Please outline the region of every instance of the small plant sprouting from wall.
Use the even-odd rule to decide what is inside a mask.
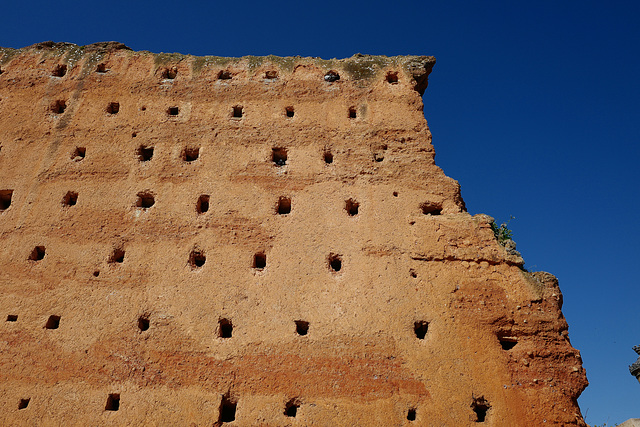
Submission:
[[[510,216],[509,221],[505,222],[498,226],[495,221],[491,223],[491,228],[498,243],[505,247],[506,242],[512,239],[512,230],[508,229],[508,224],[516,217]]]

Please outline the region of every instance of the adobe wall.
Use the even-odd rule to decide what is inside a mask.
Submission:
[[[355,56],[344,60],[264,57],[218,58],[132,52],[120,44],[87,45],[41,44],[18,50],[0,48],[0,424],[10,425],[392,425],[447,426],[584,425],[576,399],[587,383],[579,354],[569,342],[557,280],[548,273],[526,273],[521,256],[496,242],[488,216],[467,214],[457,183],[437,168],[421,97],[435,58]]]

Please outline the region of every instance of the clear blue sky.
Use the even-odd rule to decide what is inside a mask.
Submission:
[[[103,2],[34,0],[26,2],[4,2],[0,16],[0,47],[20,47],[47,40],[72,42],[80,45],[109,40],[121,41],[135,50],[227,56],[276,54],[342,58],[359,53],[391,55],[406,54],[434,55],[438,59],[425,95],[425,113],[434,137],[438,163],[448,175],[460,181],[469,213],[487,213],[500,221],[516,216],[510,225],[528,269],[549,271],[558,277],[565,297],[564,313],[569,322],[572,345],[581,350],[590,385],[578,401],[588,423],[612,425],[640,415],[640,386],[627,370],[636,357],[631,347],[640,343],[638,275],[640,228],[639,168],[640,102],[640,2],[623,1],[487,1],[317,1],[118,1]]]

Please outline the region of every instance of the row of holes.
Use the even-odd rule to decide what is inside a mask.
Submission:
[[[55,114],[63,114],[67,108],[66,100],[55,100],[50,106],[50,111]],[[108,114],[113,115],[118,114],[120,110],[120,104],[117,102],[109,102],[105,110]],[[244,108],[240,105],[232,106],[231,117],[234,118],[242,118],[244,114]],[[179,107],[175,106],[171,106],[167,108],[166,112],[168,116],[179,116]],[[293,118],[295,114],[294,106],[285,107],[284,114],[286,118]],[[356,107],[352,106],[348,108],[347,117],[353,119],[357,118]],[[142,107],[141,110],[146,112],[146,107]]]
[[[195,249],[191,251],[188,259],[188,263],[193,270],[203,267],[206,262],[206,255],[202,250]],[[331,253],[327,258],[327,262],[329,270],[336,273],[342,270],[342,259],[340,255]],[[267,258],[265,252],[259,252],[254,255],[253,260],[251,265],[255,270],[260,271],[265,270]],[[115,248],[108,259],[108,264],[123,264],[126,252],[121,248]],[[46,256],[46,246],[36,246],[31,252],[28,258],[31,261],[41,261]],[[408,272],[413,279],[417,278],[417,273],[412,269]],[[94,277],[99,277],[100,272],[97,269],[93,274]]]
[[[219,409],[218,425],[235,421],[238,401],[227,394],[222,397]],[[487,414],[491,406],[483,396],[473,399],[471,407],[474,412],[476,417],[475,422],[482,423],[486,421]],[[300,398],[292,398],[285,404],[284,415],[288,417],[296,417],[301,404]],[[105,406],[105,411],[118,411],[120,408],[120,393],[111,393],[108,396]],[[417,414],[417,408],[413,407],[408,409],[406,419],[409,421],[415,421]],[[21,410],[26,409],[30,402],[31,398],[24,398],[19,400],[18,409]]]
[[[176,78],[178,74],[178,70],[177,67],[169,67],[162,70],[160,74],[161,78],[165,80],[172,80]],[[52,71],[51,75],[55,77],[64,77],[68,69],[66,64],[57,64]],[[333,69],[325,74],[323,80],[330,83],[340,80],[340,76],[338,72]],[[387,83],[392,84],[398,84],[398,71],[388,71],[385,78]],[[221,70],[217,75],[218,80],[229,80],[233,78],[234,74],[227,70]],[[263,77],[268,80],[273,80],[278,78],[278,71],[274,70],[266,70]],[[106,74],[109,70],[105,63],[101,63],[96,66],[96,72],[100,74]],[[0,74],[3,72],[0,69]]]
[[[219,318],[217,333],[219,338],[232,338],[233,332],[233,325],[232,320],[225,318]],[[425,321],[414,322],[414,333],[419,340],[424,340],[428,331],[428,327],[429,323]],[[295,320],[296,334],[300,336],[306,336],[309,332],[310,322],[302,320]],[[58,329],[60,325],[61,316],[55,315],[51,315],[47,320],[44,327],[46,329]],[[146,314],[139,317],[137,322],[138,328],[141,332],[147,331],[150,327],[150,322],[149,315]],[[8,315],[6,321],[9,322],[17,322],[19,315]]]
[[[188,262],[192,269],[197,269],[203,267],[206,261],[206,255],[202,250],[193,249],[189,256]],[[328,268],[333,272],[339,272],[342,268],[342,259],[340,255],[331,253],[327,258]],[[266,266],[267,258],[265,252],[259,252],[253,255],[252,268],[259,270],[263,270]],[[46,246],[36,246],[29,254],[28,260],[37,262],[43,260],[46,254]],[[120,264],[124,262],[126,252],[121,248],[115,248],[108,259],[108,263],[113,264]],[[99,272],[94,273],[95,278],[99,276]]]
[[[271,161],[277,166],[286,166],[288,157],[286,148],[276,147],[277,148],[272,148]],[[152,160],[154,153],[154,146],[142,144],[137,148],[136,153],[139,161],[144,162]],[[183,161],[188,162],[196,161],[199,157],[200,151],[200,147],[185,147],[180,156]],[[76,147],[72,152],[70,156],[71,160],[78,162],[83,160],[86,156],[86,147]],[[323,153],[323,159],[326,164],[330,164],[333,163],[334,157],[330,150],[326,149]],[[137,133],[132,133],[132,137],[136,137]]]
[[[233,399],[228,393],[222,397],[219,409],[219,413],[218,424],[228,423],[235,421],[237,408],[237,399]],[[296,417],[301,404],[300,398],[292,398],[285,404],[284,415],[288,417]],[[120,393],[109,394],[105,406],[105,411],[118,411],[120,408]],[[27,408],[31,399],[29,398],[24,398],[19,400],[18,409],[22,410]],[[416,408],[410,408],[407,412],[407,420],[412,421],[416,421]],[[481,421],[478,418],[478,422],[484,422],[486,415],[486,409]],[[478,416],[478,412],[474,406],[475,398],[472,407]]]
[[[288,156],[287,149],[282,147],[272,148],[270,159],[278,167],[287,165]],[[136,150],[136,155],[139,161],[144,162],[151,161],[154,155],[155,146],[142,144]],[[198,160],[200,153],[200,147],[185,147],[179,157],[186,162],[192,162]],[[77,146],[72,152],[70,156],[71,160],[78,162],[83,160],[86,156],[86,147]],[[334,160],[334,156],[330,149],[325,149],[323,153],[323,159],[326,164],[332,164]],[[383,153],[388,147],[384,144],[381,148],[382,152],[378,152],[374,154],[374,159],[377,163],[383,161],[384,157]],[[131,137],[137,137],[137,133],[133,132]]]
[[[233,332],[233,324],[231,319],[224,318],[220,318],[218,322],[217,334],[219,338],[232,338]],[[414,322],[413,328],[416,338],[420,340],[425,340],[429,327],[429,322],[423,320]],[[500,333],[496,335],[503,350],[508,351],[514,348],[517,343],[517,339],[513,337],[507,337]],[[300,336],[306,336],[309,332],[310,322],[302,320],[295,320],[296,334]],[[147,331],[150,327],[150,319],[148,313],[139,317],[137,323],[138,329],[142,332]],[[44,327],[46,329],[58,329],[60,324],[61,316],[55,315],[51,315],[47,320]],[[6,321],[9,322],[17,322],[19,315],[8,315]]]
[[[155,198],[154,194],[148,191],[144,191],[137,194],[135,207],[147,210],[155,205]],[[286,215],[291,213],[292,207],[291,198],[284,196],[280,196],[276,205],[275,213],[282,215]],[[420,204],[420,209],[424,215],[440,215],[443,209],[438,205],[428,202]],[[8,209],[11,205],[13,190],[2,190],[0,193],[0,212]],[[200,214],[206,213],[209,209],[210,195],[200,195],[196,203],[196,212]],[[349,216],[357,216],[359,212],[360,203],[351,198],[345,201],[344,209]],[[62,205],[66,207],[76,206],[78,199],[78,193],[74,191],[68,191],[64,196],[62,200]],[[393,196],[398,196],[395,191]]]
[[[283,147],[273,147],[270,158],[276,166],[286,166],[288,158],[287,149]],[[153,158],[154,152],[154,146],[143,144],[136,149],[136,154],[139,161],[144,162],[149,161]],[[185,147],[180,155],[181,159],[186,162],[191,162],[196,161],[199,157],[200,151],[200,147]],[[83,160],[86,156],[86,147],[77,146],[72,152],[70,156],[71,160],[78,162]],[[384,152],[388,149],[388,145],[383,145],[374,153],[373,158],[375,162],[382,162],[384,159]],[[330,149],[326,148],[323,152],[323,159],[326,164],[332,164],[334,160],[334,156]],[[137,137],[137,132],[132,132],[132,137]],[[3,148],[0,145],[0,150]]]
[[[202,267],[206,262],[206,256],[204,252],[197,249],[191,251],[188,259],[188,263],[194,271]],[[342,270],[342,259],[340,255],[331,253],[327,258],[327,261],[329,270],[336,273]],[[265,252],[259,252],[254,255],[253,260],[251,265],[255,270],[260,271],[265,270],[267,258]],[[123,264],[126,252],[121,248],[115,248],[108,259],[108,264]],[[46,250],[45,246],[36,246],[31,252],[28,258],[31,261],[41,261],[46,256]],[[417,278],[417,273],[412,268],[408,271],[411,278]],[[93,274],[94,277],[99,277],[100,272],[97,269]]]
[[[203,267],[206,262],[206,256],[204,252],[194,248],[189,255],[188,262],[193,270]],[[342,256],[332,253],[327,258],[327,264],[330,271],[336,273],[342,271]],[[261,271],[265,269],[267,264],[267,258],[265,252],[259,252],[254,254],[251,266],[257,271]],[[126,252],[121,248],[115,248],[108,259],[108,264],[123,264]],[[29,255],[28,260],[37,262],[43,260],[46,254],[46,246],[36,246]],[[417,279],[417,275],[414,270],[410,270],[410,276]],[[95,271],[93,275],[99,277],[99,271]]]

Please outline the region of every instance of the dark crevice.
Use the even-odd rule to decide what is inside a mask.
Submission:
[[[0,212],[5,210],[9,208],[11,205],[12,200],[13,190],[0,190]]]
[[[282,166],[286,165],[287,159],[287,150],[284,148],[273,148],[272,151],[272,158],[273,164],[274,162],[276,166]]]
[[[428,329],[429,323],[426,321],[417,321],[415,322],[414,323],[414,332],[417,338],[421,340],[425,339]]]
[[[410,408],[407,413],[407,420],[410,421],[415,421],[416,419],[416,409],[414,408]]]
[[[217,425],[219,426],[222,424],[231,422],[235,421],[237,405],[237,401],[234,399],[227,392],[222,398],[219,409],[219,416]]]
[[[205,213],[209,210],[209,206],[210,196],[208,195],[200,195],[196,204],[196,209],[197,213],[201,214]]]
[[[150,192],[144,191],[146,192],[141,192],[137,194],[137,196],[136,207],[144,209],[148,209],[155,205],[155,200],[154,195]]]
[[[106,110],[107,113],[113,115],[118,113],[120,108],[120,106],[118,102],[112,102],[108,104]]]
[[[109,394],[107,400],[105,407],[106,412],[107,411],[118,411],[120,406],[120,394],[114,394],[116,393],[112,394]]]
[[[34,261],[38,261],[42,260],[45,256],[46,252],[46,250],[44,246],[36,246],[32,251],[29,256],[29,260]]]
[[[471,406],[476,416],[475,422],[479,423],[483,423],[486,421],[487,413],[491,406],[489,404],[483,396],[473,399]]]
[[[288,417],[296,417],[297,415],[297,410],[298,410],[300,406],[300,401],[296,398],[292,398],[294,399],[289,400],[285,406],[285,409],[284,414]]]
[[[329,269],[334,272],[339,272],[342,268],[342,260],[340,255],[334,254],[330,254],[328,258]]]
[[[296,329],[296,333],[301,336],[304,336],[308,334],[309,326],[309,322],[301,320],[297,320],[296,322],[295,320]]]
[[[110,263],[123,263],[125,255],[125,251],[121,248],[118,248],[114,249],[108,261]]]
[[[255,269],[260,270],[264,269],[266,266],[266,254],[262,252],[259,252],[254,255],[252,268],[253,267]]]
[[[189,265],[190,265],[192,269],[196,269],[200,268],[205,265],[206,260],[206,256],[205,256],[204,252],[203,252],[199,250],[194,250],[190,253],[189,260]]]
[[[56,315],[51,315],[48,319],[45,325],[45,329],[58,329],[59,327],[61,317]]]
[[[149,316],[145,314],[145,315],[140,316],[138,319],[138,327],[140,331],[146,331],[150,328],[150,323]]]
[[[232,320],[223,318],[219,320],[218,335],[221,338],[231,338],[232,336],[233,330],[233,326],[231,321]]]
[[[277,213],[280,215],[286,215],[290,213],[291,211],[291,199],[287,197],[283,196],[279,198],[277,206]]]

